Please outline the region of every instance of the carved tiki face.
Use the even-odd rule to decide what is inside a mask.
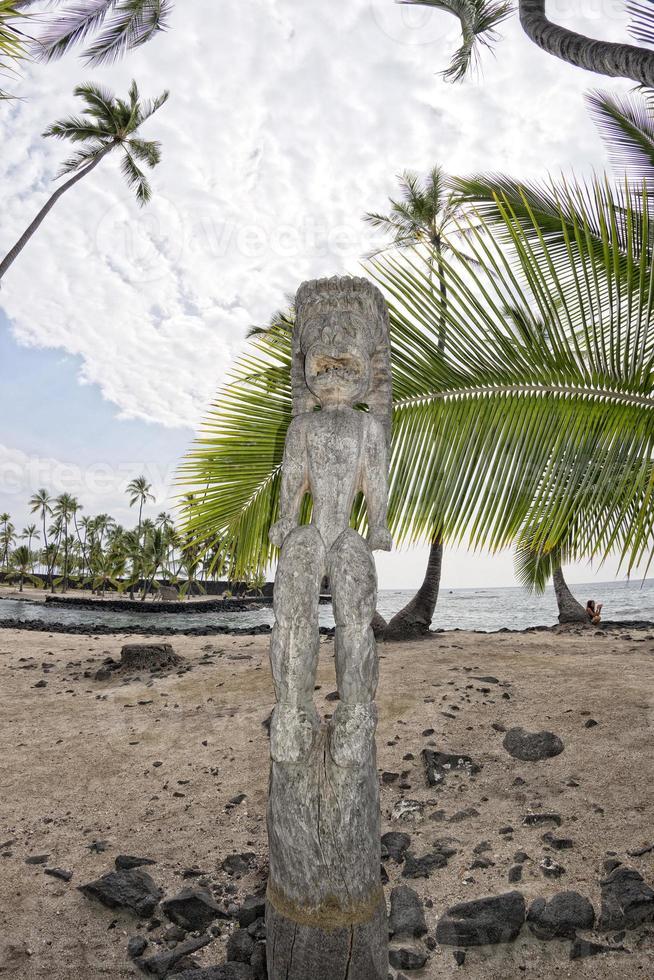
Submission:
[[[352,406],[364,398],[370,386],[371,362],[369,353],[358,341],[364,326],[360,317],[349,311],[339,312],[332,311],[315,316],[307,326],[309,336],[318,338],[309,345],[305,355],[305,375],[307,386],[322,405],[338,402]]]
[[[388,312],[383,296],[368,280],[354,277],[332,277],[303,283],[297,291],[295,304],[296,319],[292,342],[292,364],[291,373],[294,416],[328,404],[366,404],[371,412],[381,423],[390,443],[391,399],[390,351]]]

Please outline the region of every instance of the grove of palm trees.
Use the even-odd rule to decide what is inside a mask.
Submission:
[[[314,1],[247,6],[204,0],[0,0],[0,372],[0,755],[4,777],[0,818],[0,975],[15,980],[157,977],[172,980],[498,980],[524,976],[631,980],[654,973],[654,857],[651,731],[654,640],[654,9],[650,0],[564,11],[540,0],[357,0],[341,9]]]

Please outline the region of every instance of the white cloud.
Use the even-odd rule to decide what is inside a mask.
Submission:
[[[458,40],[455,19],[436,12],[407,8],[387,0],[357,0],[337,8],[320,0],[254,0],[246,5],[233,0],[178,0],[170,31],[113,68],[88,72],[75,57],[29,71],[21,90],[30,99],[0,108],[0,182],[3,204],[2,243],[9,247],[45,199],[64,149],[38,135],[52,119],[74,110],[73,85],[91,75],[120,92],[134,75],[146,97],[170,87],[173,99],[148,125],[147,134],[164,143],[164,163],[154,172],[155,201],[140,212],[111,160],[63,198],[6,277],[1,300],[19,343],[61,348],[81,357],[81,381],[96,384],[122,415],[171,425],[195,425],[238,351],[247,325],[266,320],[303,278],[356,269],[371,240],[359,217],[365,210],[383,208],[399,170],[442,164],[453,173],[500,169],[531,178],[575,166],[586,171],[604,164],[603,150],[582,105],[582,93],[595,80],[542,54],[524,38],[514,17],[495,56],[484,56],[482,78],[457,86],[446,85],[437,75]],[[622,6],[605,0],[596,8],[587,0],[588,33],[622,30]]]

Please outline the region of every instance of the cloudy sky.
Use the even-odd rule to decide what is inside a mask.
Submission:
[[[163,142],[164,158],[153,177],[155,196],[149,208],[139,211],[111,158],[61,200],[4,280],[0,300],[0,510],[9,510],[20,527],[27,519],[26,499],[37,485],[77,493],[88,512],[107,511],[129,523],[123,488],[132,476],[144,471],[156,486],[157,510],[171,506],[170,486],[179,460],[241,346],[249,324],[265,322],[304,278],[357,271],[373,240],[359,218],[366,210],[383,210],[402,168],[424,171],[437,162],[454,174],[499,170],[527,179],[574,170],[582,175],[607,166],[602,145],[583,105],[583,92],[605,82],[545,56],[522,36],[516,17],[506,24],[495,56],[485,54],[479,76],[454,87],[438,77],[457,41],[457,22],[443,13],[400,6],[391,0],[354,0],[338,5],[317,0],[177,0],[169,31],[115,67],[88,70],[74,54],[56,64],[29,68],[13,87],[22,100],[0,104],[0,254],[11,246],[49,194],[66,147],[39,135],[51,121],[76,109],[71,89],[82,80],[95,79],[124,94],[133,76],[147,97],[169,87],[172,99],[143,132]],[[547,9],[559,21],[598,37],[626,39],[626,21],[620,0],[557,1]],[[458,551],[447,556],[443,581],[450,587],[513,584],[511,555],[485,556]],[[380,585],[409,588],[422,577],[421,550],[380,558]],[[596,573],[584,566],[570,568],[570,581],[587,581]],[[615,569],[607,564],[597,577],[611,579]]]

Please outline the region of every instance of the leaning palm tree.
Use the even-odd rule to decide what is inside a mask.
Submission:
[[[58,176],[74,174],[54,192],[22,235],[0,263],[0,281],[62,195],[94,170],[106,156],[116,150],[122,153],[121,169],[130,189],[134,191],[138,204],[143,206],[151,199],[152,190],[148,180],[139,163],[153,169],[161,159],[160,142],[140,138],[137,134],[141,126],[167,101],[169,92],[165,92],[152,101],[141,102],[136,82],[132,81],[127,101],[116,97],[108,91],[92,83],[78,86],[73,93],[82,99],[85,106],[81,116],[67,117],[52,124],[42,135],[70,141],[80,147],[62,166]]]
[[[648,48],[654,44],[654,14],[650,0],[626,0],[625,5],[631,18],[631,33],[645,48],[593,39],[556,24],[546,16],[546,0],[519,0],[519,17],[524,32],[534,43],[551,55],[571,65],[610,77],[623,77],[649,87],[654,86],[654,52]],[[402,3],[425,6],[449,12],[458,18],[461,25],[463,41],[444,74],[449,80],[457,81],[463,78],[475,64],[480,44],[490,48],[498,37],[496,28],[512,11],[512,4],[491,0],[401,0]]]
[[[30,47],[31,54],[39,60],[52,61],[62,56],[75,46],[85,45],[82,55],[86,62],[93,65],[107,64],[116,60],[129,50],[142,46],[165,28],[173,6],[172,0],[73,0],[52,0],[44,11],[43,0],[14,0],[14,6],[21,10],[36,11],[34,22],[42,27]]]
[[[436,287],[440,290],[442,309],[438,346],[440,354],[445,351],[447,334],[445,313],[447,306],[447,281],[444,271],[443,259],[449,248],[449,237],[456,238],[460,232],[463,214],[461,200],[448,188],[446,175],[441,167],[435,166],[424,179],[407,170],[399,177],[401,199],[390,201],[391,207],[387,214],[367,213],[364,218],[372,226],[389,234],[390,248],[401,249],[424,247],[432,281],[436,272],[438,278]],[[384,629],[387,635],[426,632],[431,625],[438,598],[442,568],[443,546],[441,527],[436,523],[430,537],[430,551],[425,576],[417,594],[386,625],[378,618],[376,629]],[[377,254],[387,250],[379,249]]]

